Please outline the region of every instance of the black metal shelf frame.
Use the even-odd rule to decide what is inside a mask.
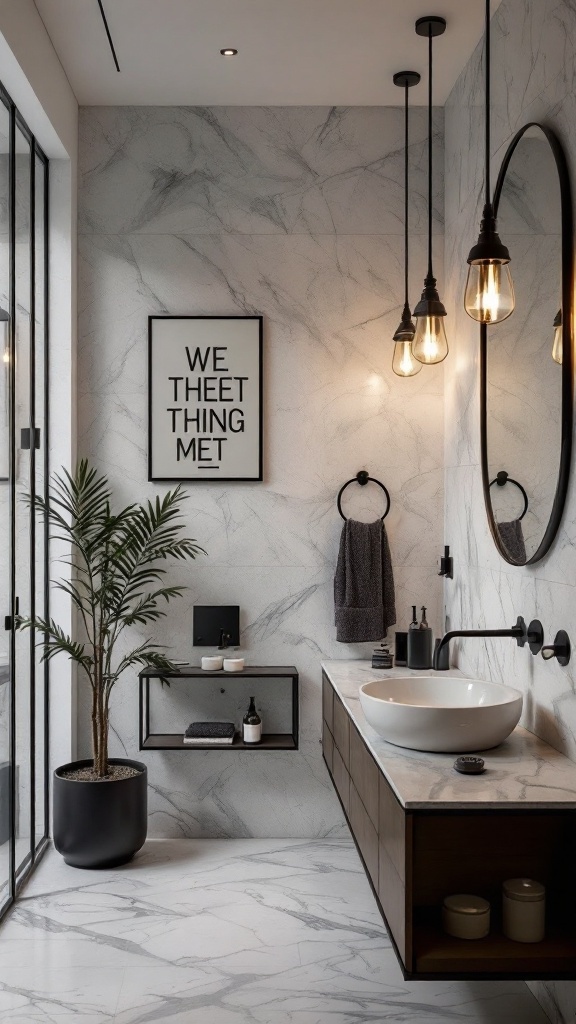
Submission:
[[[234,673],[223,671],[206,671],[193,667],[184,667],[175,672],[162,673],[154,669],[146,669],[139,673],[139,750],[229,750],[227,751],[297,750],[299,745],[299,678],[297,670],[294,666],[254,666],[245,668],[242,672]],[[231,681],[235,679],[261,679],[279,681],[287,680],[291,681],[292,715],[292,732],[280,734],[263,734],[260,744],[245,744],[237,735],[232,744],[216,744],[198,745],[184,743],[182,734],[158,733],[150,733],[150,681],[165,679],[204,679],[208,678]]]

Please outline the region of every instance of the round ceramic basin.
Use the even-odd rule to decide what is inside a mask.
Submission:
[[[459,753],[485,750],[497,746],[505,740],[517,725],[521,715],[523,699],[522,693],[508,686],[466,678],[433,676],[380,679],[363,684],[360,688],[360,701],[366,719],[378,734],[391,743],[416,750]]]

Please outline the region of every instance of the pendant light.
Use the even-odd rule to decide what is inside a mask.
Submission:
[[[395,85],[405,90],[405,141],[404,154],[405,158],[404,175],[404,224],[405,234],[404,267],[405,300],[401,321],[393,337],[394,347],[392,366],[393,370],[398,376],[409,377],[416,375],[422,368],[422,363],[415,359],[412,352],[412,344],[415,334],[415,326],[412,321],[409,300],[409,189],[409,112],[408,89],[420,82],[420,74],[413,71],[404,71],[394,74],[393,79]]]
[[[435,16],[422,17],[416,21],[416,34],[428,37],[429,68],[428,73],[429,94],[428,102],[428,270],[421,299],[415,308],[416,330],[412,348],[413,356],[422,363],[431,364],[442,362],[448,354],[448,346],[444,324],[446,310],[440,299],[433,273],[432,256],[432,145],[432,38],[444,33],[446,26],[445,19]]]
[[[553,321],[554,335],[552,353],[552,357],[555,362],[562,365],[563,359],[563,340],[562,317],[562,312],[560,308]]]
[[[468,262],[469,266],[465,297],[465,309],[469,316],[480,323],[489,324],[500,323],[512,314],[515,304],[513,283],[509,268],[510,260],[509,249],[502,243],[498,234],[491,194],[490,177],[490,63],[491,53],[490,30],[490,0],[486,0],[485,15],[485,201],[478,240],[469,253]]]

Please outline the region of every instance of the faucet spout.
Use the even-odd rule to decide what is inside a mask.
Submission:
[[[519,616],[515,625],[509,629],[485,630],[456,630],[447,632],[442,638],[436,648],[433,659],[433,669],[442,671],[448,670],[450,666],[449,646],[451,639],[465,637],[496,638],[508,637],[516,640],[519,647],[529,643],[532,650],[538,643],[542,629],[541,624],[534,620],[527,628],[523,618]],[[540,641],[540,647],[543,641],[543,637]]]

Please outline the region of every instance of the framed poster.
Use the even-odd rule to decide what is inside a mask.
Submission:
[[[263,329],[261,316],[149,316],[149,480],[158,482],[180,480],[262,481],[262,367]]]

